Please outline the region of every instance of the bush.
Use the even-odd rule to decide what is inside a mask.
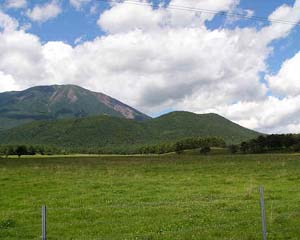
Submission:
[[[178,154],[182,154],[184,151],[184,146],[181,142],[177,142],[175,145],[175,152]]]
[[[200,153],[204,155],[208,154],[211,150],[212,149],[208,146],[205,146],[200,149]]]
[[[15,151],[15,154],[19,156],[17,157],[21,157],[23,155],[27,155],[28,154],[27,149],[27,147],[23,145],[22,146],[18,146]]]

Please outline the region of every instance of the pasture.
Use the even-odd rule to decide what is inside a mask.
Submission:
[[[41,239],[41,205],[47,205],[47,221],[48,239],[79,240],[107,239],[150,240],[182,240],[205,239],[248,240],[261,239],[261,227],[258,186],[263,185],[265,189],[266,208],[268,231],[268,239],[300,239],[300,155],[281,155],[224,155],[202,156],[184,155],[146,156],[85,156],[38,158],[19,158],[0,159],[0,239],[6,240],[27,239]]]

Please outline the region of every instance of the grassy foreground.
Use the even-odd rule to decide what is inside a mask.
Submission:
[[[40,206],[45,203],[48,208],[48,239],[134,239],[149,240],[156,239],[183,240],[202,239],[206,240],[215,239],[261,239],[261,230],[258,185],[265,186],[267,216],[269,239],[300,239],[300,155],[206,156],[171,156],[127,157],[97,157],[0,159],[0,239],[40,239]]]

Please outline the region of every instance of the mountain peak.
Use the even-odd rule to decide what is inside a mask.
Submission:
[[[142,120],[149,119],[150,117],[123,103],[105,94],[91,91],[76,85],[51,85],[49,86],[36,86],[23,91],[19,91],[0,93],[0,120],[1,118],[0,128],[4,129],[12,127],[35,120],[46,119],[56,119],[102,115],[109,115],[129,119]]]

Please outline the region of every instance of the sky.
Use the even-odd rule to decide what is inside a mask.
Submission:
[[[133,0],[112,2],[101,0],[0,0],[0,92],[20,90],[39,85],[66,84],[76,84],[93,91],[102,92],[138,109],[153,117],[172,111],[183,110],[198,113],[217,113],[243,126],[265,133],[300,133],[300,0],[161,0]]]

